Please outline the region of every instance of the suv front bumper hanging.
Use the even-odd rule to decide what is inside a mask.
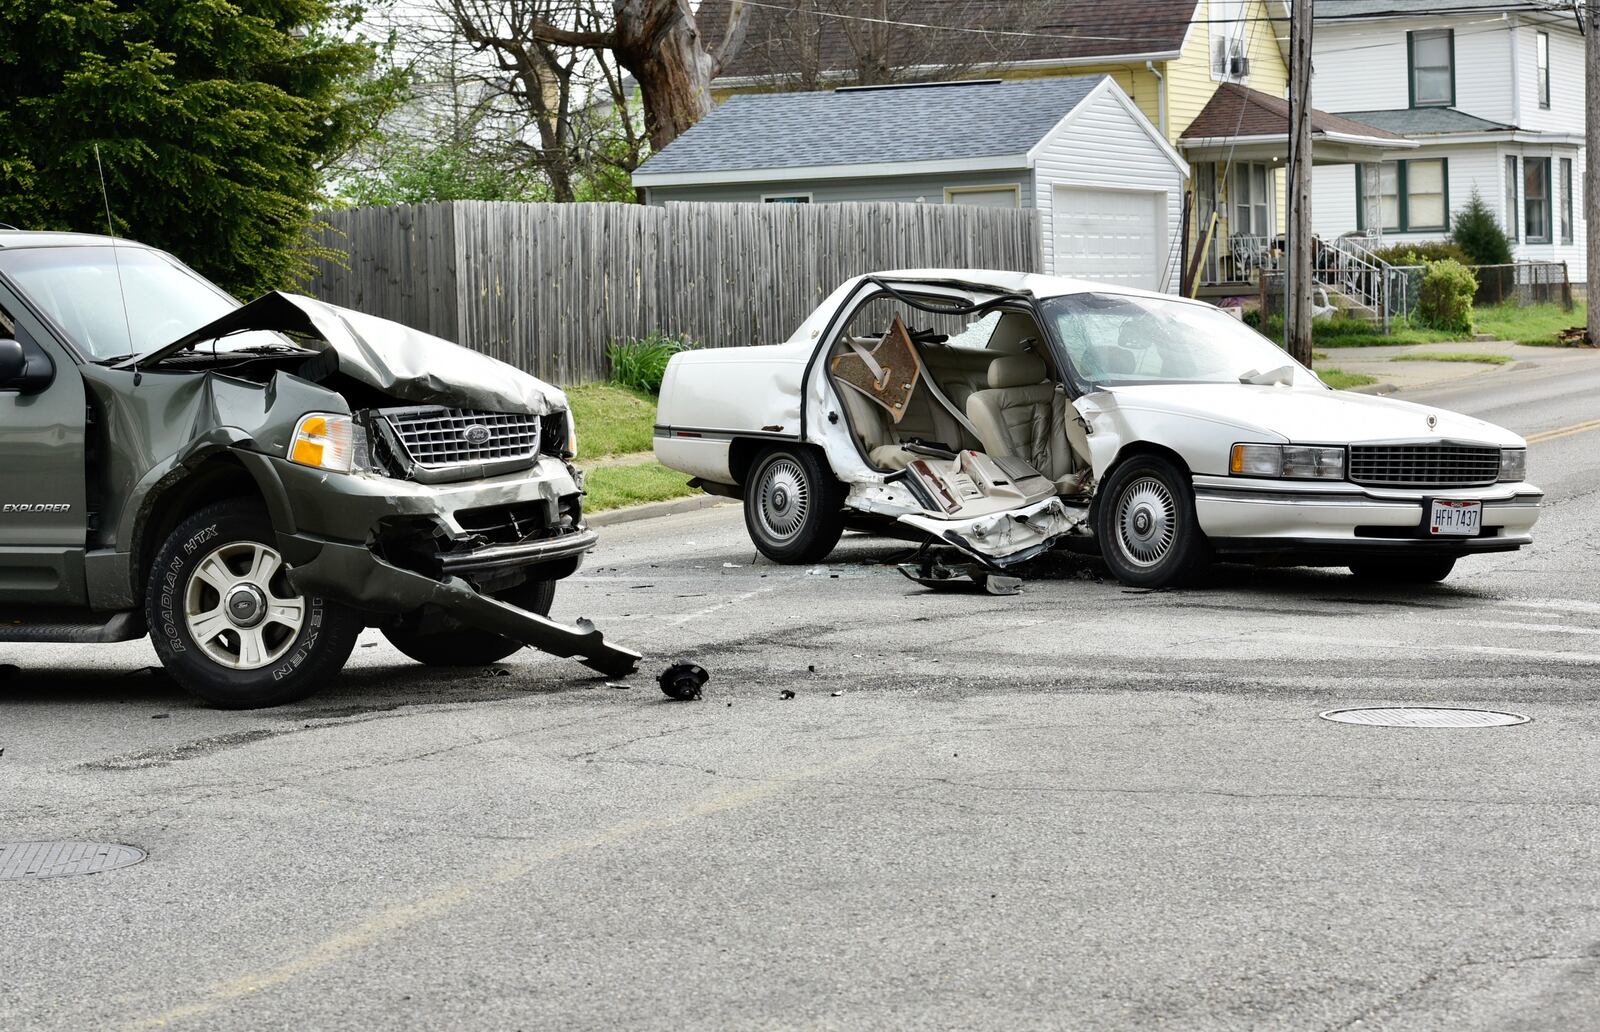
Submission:
[[[517,474],[476,481],[428,485],[373,476],[329,473],[273,457],[263,457],[282,486],[288,525],[277,528],[281,546],[292,567],[289,574],[293,587],[370,611],[400,614],[431,605],[459,621],[559,656],[572,657],[609,676],[622,676],[635,671],[640,654],[606,642],[602,633],[585,619],[570,627],[481,593],[463,578],[576,561],[596,544],[597,535],[581,525],[561,526],[562,502],[581,490],[569,467],[558,459],[541,459],[535,467]],[[457,515],[498,506],[543,506],[552,522],[549,536],[504,544],[441,550],[432,558],[438,572],[403,568],[377,553],[385,528],[404,523],[438,525],[449,540],[474,540]]]

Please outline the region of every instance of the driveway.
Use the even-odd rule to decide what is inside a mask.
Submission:
[[[194,708],[157,672],[148,646],[5,648],[19,672],[0,683],[0,812],[10,839],[83,838],[132,843],[150,851],[145,863],[92,877],[0,883],[0,1028],[813,1028],[1534,1029],[1591,1027],[1600,1008],[1600,572],[1592,517],[1600,487],[1600,429],[1567,431],[1595,419],[1600,363],[1592,353],[1462,383],[1424,397],[1537,434],[1529,466],[1549,496],[1532,551],[1465,560],[1446,584],[1413,591],[1367,587],[1336,571],[1224,569],[1201,590],[1151,593],[1120,588],[1085,559],[1040,564],[1017,597],[925,594],[886,565],[905,550],[893,542],[850,536],[826,566],[786,569],[757,560],[732,506],[608,528],[596,559],[556,597],[558,616],[586,616],[651,655],[649,673],[681,654],[712,673],[702,702],[668,703],[644,674],[615,689],[571,663],[524,653],[492,670],[423,671],[368,634],[345,678],[305,704],[268,712],[226,713]],[[1532,723],[1499,729],[1398,731],[1319,720],[1324,709],[1383,703],[1465,704],[1528,713]]]

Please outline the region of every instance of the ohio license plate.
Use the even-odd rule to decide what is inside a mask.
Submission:
[[[1481,502],[1476,500],[1446,500],[1434,499],[1431,503],[1429,529],[1430,535],[1447,536],[1474,536],[1478,534],[1481,524]]]

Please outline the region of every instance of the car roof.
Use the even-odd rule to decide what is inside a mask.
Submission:
[[[974,287],[1014,293],[1027,292],[1036,297],[1050,297],[1094,291],[1157,298],[1172,298],[1174,295],[1116,284],[1110,284],[1068,277],[1000,270],[972,269],[932,269],[890,270],[872,273],[875,277],[894,280],[935,280],[952,281]]]
[[[12,230],[0,229],[0,248],[94,246],[105,246],[114,243],[118,246],[146,248],[146,245],[125,239],[85,233]]]

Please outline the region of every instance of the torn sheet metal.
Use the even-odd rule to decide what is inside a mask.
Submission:
[[[899,522],[924,532],[932,539],[952,545],[993,567],[1002,568],[1038,555],[1049,549],[1058,539],[1070,533],[1085,522],[1087,513],[1068,510],[1058,498],[1053,497],[1019,509],[962,520],[932,517],[919,514],[905,514],[898,517]]]
[[[567,408],[560,390],[504,362],[397,323],[294,294],[272,291],[148,355],[122,361],[119,365],[148,367],[186,347],[249,330],[289,333],[307,339],[304,346],[316,352],[320,342],[336,356],[340,373],[406,401],[480,408],[489,411],[544,415]]]

